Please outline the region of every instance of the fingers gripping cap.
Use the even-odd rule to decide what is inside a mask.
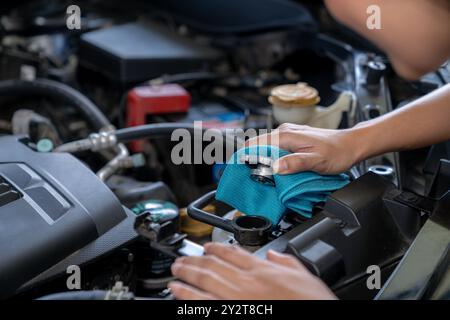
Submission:
[[[313,207],[316,203],[324,201],[331,192],[344,186],[350,181],[346,175],[331,175],[325,176],[312,172],[301,172],[296,174],[284,175],[272,174],[273,184],[263,183],[252,177],[255,173],[253,168],[245,162],[252,160],[260,164],[260,155],[270,159],[270,163],[277,159],[291,153],[273,146],[252,146],[237,151],[228,163],[219,182],[216,199],[229,205],[248,215],[258,215],[269,219],[274,226],[279,223],[285,212],[289,209],[306,217],[311,217]]]

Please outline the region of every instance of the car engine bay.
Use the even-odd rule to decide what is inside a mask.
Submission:
[[[381,269],[382,283],[386,284],[431,217],[449,211],[450,163],[450,151],[447,143],[416,150],[388,153],[363,161],[347,172],[350,182],[314,206],[311,219],[288,211],[276,227],[214,199],[225,163],[173,163],[170,154],[177,142],[170,138],[177,128],[196,133],[194,122],[201,121],[204,129],[272,130],[282,124],[285,116],[270,105],[268,98],[273,87],[299,83],[313,87],[320,94],[321,113],[315,125],[327,128],[347,128],[390,112],[450,82],[449,64],[412,83],[397,76],[383,53],[334,20],[318,1],[219,1],[213,5],[206,1],[131,1],[125,7],[121,1],[80,1],[82,10],[81,29],[69,30],[66,24],[68,1],[19,1],[13,5],[1,4],[0,90],[0,297],[4,299],[34,299],[66,291],[69,299],[133,299],[172,299],[166,284],[174,279],[169,268],[177,256],[203,254],[203,244],[212,241],[239,245],[261,258],[270,250],[293,254],[328,285],[340,299],[403,298],[397,287],[373,290],[366,287],[368,266],[377,265]],[[439,298],[439,286],[425,283],[410,298]],[[68,281],[73,265],[81,269],[81,285],[73,291],[68,290]],[[433,266],[437,271],[448,264],[449,252],[445,247]],[[267,183],[265,163],[260,162],[256,168],[260,182]]]

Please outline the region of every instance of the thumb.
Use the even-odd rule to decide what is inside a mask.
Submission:
[[[291,268],[297,268],[295,269],[301,268],[305,268],[294,256],[286,254],[279,253],[275,251],[271,250],[269,250],[267,254],[267,260],[268,260],[277,264]]]
[[[281,158],[274,162],[272,167],[275,174],[290,174],[299,172],[304,171],[308,171],[312,169],[315,165],[317,161],[317,155],[310,153],[292,153],[294,154],[287,155]]]

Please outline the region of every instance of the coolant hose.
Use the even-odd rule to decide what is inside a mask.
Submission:
[[[9,97],[33,95],[42,96],[48,98],[54,99],[75,107],[83,114],[86,119],[93,127],[97,131],[111,124],[102,112],[93,102],[80,92],[73,88],[65,84],[56,81],[45,79],[37,79],[32,81],[20,80],[8,80],[0,81],[0,98]]]
[[[177,123],[158,123],[136,126],[117,130],[115,133],[116,135],[117,141],[125,143],[135,140],[146,139],[150,138],[170,136],[174,131],[178,129],[182,129],[186,130],[194,137],[195,137],[194,133],[198,132],[200,128],[191,123]],[[209,130],[215,130],[220,133],[220,136],[226,144],[226,145],[234,147],[243,141],[239,141],[239,136],[234,135],[231,133],[217,129],[208,129]],[[202,128],[201,132],[204,132],[208,128]],[[235,143],[237,139],[238,144]]]
[[[117,130],[116,133],[117,140],[121,142],[129,142],[134,140],[145,139],[150,137],[165,136],[171,135],[175,130],[179,129],[183,129],[188,130],[192,135],[195,130],[199,130],[193,124],[189,123],[177,123],[159,123],[143,125],[131,127],[126,128]]]

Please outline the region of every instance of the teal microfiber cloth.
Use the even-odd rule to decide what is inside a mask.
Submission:
[[[253,180],[250,176],[251,170],[241,159],[241,155],[256,155],[270,157],[273,161],[291,153],[274,146],[253,146],[238,150],[230,159],[221,177],[216,195],[216,199],[225,203],[248,215],[262,216],[270,220],[276,226],[282,218],[285,212],[289,209],[308,218],[312,216],[312,208],[316,203],[324,201],[329,194],[349,183],[349,178],[346,174],[334,175],[321,175],[310,171],[287,175],[274,174],[275,185],[266,185]]]

